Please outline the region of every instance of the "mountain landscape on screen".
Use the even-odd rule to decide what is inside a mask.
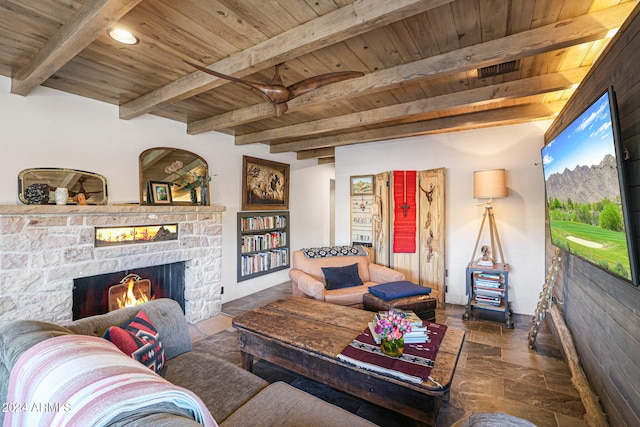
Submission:
[[[620,192],[618,180],[618,174],[615,158],[611,155],[607,154],[599,164],[589,166],[581,165],[572,170],[565,168],[562,173],[555,173],[549,176],[546,183],[547,195],[548,200],[556,198],[561,201],[565,202],[569,199],[580,204],[598,202],[606,198],[613,201],[620,197]]]

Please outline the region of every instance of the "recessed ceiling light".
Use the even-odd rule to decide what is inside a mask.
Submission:
[[[133,45],[139,43],[139,39],[130,32],[120,28],[112,28],[107,31],[108,36],[117,41],[124,44]]]

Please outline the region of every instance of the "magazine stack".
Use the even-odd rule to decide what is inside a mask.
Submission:
[[[473,282],[475,299],[477,304],[482,304],[499,307],[502,303],[502,298],[504,294],[504,289],[503,276],[499,274],[480,272],[475,272],[473,275]]]

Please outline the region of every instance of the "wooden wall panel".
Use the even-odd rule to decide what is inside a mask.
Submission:
[[[555,289],[556,297],[563,302],[562,310],[567,324],[572,333],[584,369],[594,391],[598,394],[611,426],[640,426],[640,289],[607,273],[576,257],[567,255]],[[635,236],[640,236],[640,73],[636,70],[640,60],[640,5],[638,5],[618,34],[590,72],[546,134],[545,141],[550,142],[563,127],[578,115],[610,85],[614,87],[617,97],[623,144],[631,156],[624,166],[630,181],[630,203],[633,214]],[[553,254],[547,228],[547,267]],[[636,247],[640,240],[636,237]]]
[[[374,239],[373,246],[375,253],[374,262],[381,265],[390,266],[390,239],[389,235],[390,231],[390,193],[389,172],[383,172],[375,176],[374,193],[373,226],[373,235]]]
[[[438,299],[438,307],[443,307],[445,300],[445,219],[446,215],[445,204],[445,168],[423,171],[418,172],[418,190],[419,216],[417,228],[420,236],[418,246],[420,253],[420,285],[432,287],[432,296]]]

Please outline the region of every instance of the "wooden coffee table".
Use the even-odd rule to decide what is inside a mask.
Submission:
[[[424,381],[420,384],[414,384],[350,365],[337,359],[342,350],[358,336],[372,319],[374,313],[304,298],[291,297],[271,303],[264,307],[252,310],[234,318],[233,325],[239,333],[243,369],[252,371],[254,356],[373,403],[410,417],[426,425],[434,425],[443,400],[447,400],[464,339],[464,331],[452,327],[448,328],[435,359],[431,375],[434,381]]]

